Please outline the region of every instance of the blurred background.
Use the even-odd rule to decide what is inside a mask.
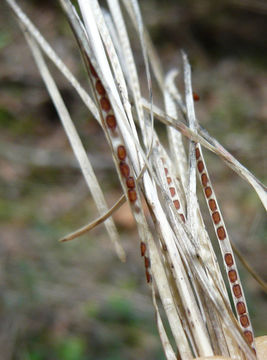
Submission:
[[[97,213],[61,125],[20,30],[9,7],[1,0],[0,11],[0,212],[1,230],[0,253],[0,338],[1,360],[77,360],[164,359],[156,327],[150,292],[146,284],[143,263],[139,253],[139,239],[128,206],[124,205],[114,216],[128,260],[124,265],[116,257],[103,226],[94,229],[91,233],[69,243],[60,244],[57,239],[97,217]],[[266,35],[267,31],[267,3],[263,0],[164,0],[140,0],[143,17],[158,51],[165,71],[181,63],[180,48],[187,52],[192,66],[193,87],[200,97],[195,109],[200,123],[262,181],[266,183],[267,59]],[[266,280],[267,229],[264,209],[252,188],[228,168],[216,156],[205,151],[210,172],[231,238],[256,271]],[[110,205],[119,198],[121,191],[109,151],[100,127],[92,118],[71,87],[52,65],[51,68],[68,106]],[[68,25],[56,1],[19,0],[19,3],[67,65],[88,89],[86,76],[78,50]],[[266,295],[240,265],[240,270],[256,335],[267,334]],[[213,231],[202,201],[205,220],[212,238]],[[141,57],[137,57],[140,73],[144,72]],[[156,102],[161,101],[155,92]]]

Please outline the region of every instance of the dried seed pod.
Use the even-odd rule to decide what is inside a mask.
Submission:
[[[211,187],[206,187],[205,190],[205,194],[208,199],[212,194],[212,190]]]
[[[116,119],[114,115],[108,115],[106,118],[106,123],[109,129],[110,128],[112,130],[114,130],[116,128],[117,124]]]
[[[122,176],[125,176],[123,177],[128,178],[130,174],[130,169],[128,165],[125,163],[127,162],[121,161],[119,165]]]
[[[199,101],[200,99],[199,95],[195,92],[193,92],[193,97],[194,101]]]
[[[204,187],[206,187],[208,182],[208,179],[206,174],[204,172],[201,177],[201,180]]]
[[[145,268],[149,268],[150,266],[150,259],[149,258],[145,256],[144,258]]]
[[[102,109],[106,112],[110,111],[111,110],[111,106],[109,101],[107,97],[103,96],[100,100],[100,104]]]
[[[148,270],[146,270],[145,274],[146,272],[146,277],[147,283],[150,283],[152,279],[150,274]]]
[[[99,80],[97,80],[95,84],[96,91],[97,91],[99,95],[105,95],[106,92],[104,87],[103,86],[101,81]]]
[[[128,177],[126,180],[126,184],[129,189],[131,189],[135,188],[135,182],[133,177]]]
[[[89,65],[91,73],[96,79],[98,76],[92,64],[91,63],[90,61],[89,64]]]
[[[228,273],[228,275],[230,282],[234,283],[235,281],[236,283],[237,278],[237,274],[235,270],[230,270]]]
[[[130,202],[132,203],[136,201],[137,199],[137,194],[135,190],[131,189],[129,190],[128,191],[128,197]]]
[[[146,244],[143,242],[140,243],[141,256],[144,256],[146,252]]]
[[[199,173],[200,172],[201,173],[204,169],[204,165],[202,161],[200,161],[202,160],[198,161],[197,165]]]
[[[117,151],[117,155],[120,161],[121,160],[125,160],[127,154],[126,151],[125,147],[123,145],[119,145],[121,146],[118,146]]]
[[[217,211],[213,213],[212,216],[213,221],[216,225],[221,221],[219,211],[218,213]]]
[[[234,264],[232,255],[230,253],[226,253],[224,259],[225,257],[225,263],[226,263],[228,267],[230,267]]]
[[[246,328],[249,326],[249,320],[247,315],[241,315],[240,318],[240,322],[243,327]]]
[[[241,301],[237,303],[236,306],[238,314],[241,315],[245,313],[246,313],[246,307],[244,303],[244,302]]]
[[[210,199],[209,202],[209,206],[211,211],[215,211],[217,208],[216,201],[214,199]]]
[[[176,192],[174,187],[170,187],[169,190],[172,197],[174,197],[176,193]]]
[[[219,239],[222,240],[223,240],[227,237],[226,236],[225,230],[223,226],[220,226],[217,230],[217,234]]]
[[[180,207],[180,202],[178,200],[174,200],[173,203],[176,209],[178,210]]]
[[[239,284],[237,284],[233,286],[233,292],[236,298],[240,298],[242,295],[242,293],[241,288]]]

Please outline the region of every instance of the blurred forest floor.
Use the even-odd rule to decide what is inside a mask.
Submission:
[[[127,256],[127,264],[122,264],[117,258],[102,226],[81,238],[65,244],[57,243],[60,237],[97,217],[97,213],[57,116],[19,28],[5,2],[1,0],[0,11],[0,210],[1,231],[0,252],[0,357],[4,360],[73,360],[94,359],[105,360],[164,359],[156,328],[150,293],[146,285],[143,265],[139,253],[139,240],[128,206],[124,205],[114,216]],[[142,0],[141,4],[144,19],[160,55],[165,71],[181,63],[179,50],[183,48],[188,54],[193,70],[193,86],[201,99],[196,105],[196,112],[201,124],[262,181],[266,183],[267,65],[266,35],[267,31],[267,6],[265,1],[170,0],[166,1]],[[215,156],[205,151],[210,171],[232,240],[254,268],[266,280],[267,229],[265,212],[253,189],[230,170]],[[52,66],[53,71],[90,157],[110,205],[118,199],[121,192],[110,154],[100,127],[91,117],[70,86]],[[55,1],[28,1],[18,2],[70,68],[87,88],[87,81],[78,50],[65,18]],[[266,296],[240,265],[240,270],[256,335],[267,334]],[[206,217],[207,228],[211,229],[210,220]]]

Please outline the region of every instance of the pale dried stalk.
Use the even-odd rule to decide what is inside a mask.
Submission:
[[[141,45],[148,86],[149,102],[142,97],[137,72],[125,23],[120,8],[118,0],[108,0],[111,17],[102,11],[97,0],[78,0],[83,20],[80,19],[70,0],[60,0],[70,22],[85,60],[92,92],[92,97],[84,90],[31,22],[13,0],[6,0],[30,35],[29,42],[38,66],[61,118],[77,156],[80,160],[85,176],[87,176],[85,154],[75,129],[70,129],[71,119],[40,53],[39,48],[52,60],[76,90],[102,127],[111,151],[124,194],[110,210],[103,206],[103,198],[95,199],[101,204],[100,208],[103,215],[88,226],[79,230],[79,234],[84,233],[106,219],[127,199],[136,222],[141,242],[142,257],[144,256],[147,281],[151,284],[153,304],[155,308],[159,333],[167,359],[175,360],[175,353],[166,334],[156,301],[155,291],[158,291],[164,309],[181,359],[189,360],[198,355],[207,356],[219,353],[241,359],[243,355],[238,349],[238,345],[250,360],[256,359],[250,347],[246,342],[229,305],[229,301],[213,249],[200,212],[196,190],[196,164],[198,160],[197,152],[201,144],[221,157],[225,162],[254,187],[265,207],[267,206],[266,190],[261,183],[214,139],[198,126],[194,111],[189,65],[185,57],[185,69],[186,107],[173,83],[174,72],[165,80],[158,58],[143,23],[137,0],[122,0],[136,29]],[[167,125],[171,152],[176,153],[179,160],[171,160],[158,138],[153,125],[155,117]],[[165,101],[166,112],[154,106],[151,82],[150,67],[151,66]],[[142,195],[148,204],[150,217],[154,220],[154,234],[150,231],[144,213],[141,200]],[[181,134],[190,139],[189,163],[184,149]],[[136,123],[140,125],[143,148],[137,134]],[[75,237],[78,233],[74,233],[62,239],[66,241]],[[223,253],[231,252],[228,241]],[[189,127],[184,123],[188,119]],[[132,98],[134,105],[129,105]]]
[[[60,118],[71,145],[74,153],[78,161],[85,179],[95,203],[98,209],[100,214],[102,214],[108,210],[108,207],[98,181],[85,150],[67,109],[55,83],[46,65],[42,55],[38,47],[32,37],[25,32],[26,39],[30,47],[39,70],[56,109]],[[119,258],[123,261],[125,261],[125,253],[122,247],[119,243],[119,236],[112,218],[110,217],[105,221],[105,225],[111,240],[114,245]]]

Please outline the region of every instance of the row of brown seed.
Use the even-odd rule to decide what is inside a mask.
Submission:
[[[183,222],[185,223],[185,217],[181,209],[181,207],[180,200],[179,200],[177,192],[174,186],[173,178],[171,176],[163,158],[162,157],[162,161],[164,166],[164,170],[166,178],[170,195],[172,199],[173,204],[178,212]]]
[[[239,280],[236,265],[234,260],[233,253],[225,251],[223,255],[224,255],[224,260],[227,270],[227,274],[233,296],[235,302],[237,313],[239,318],[239,322],[244,330],[243,330],[245,338],[250,345],[254,342],[254,338],[246,306],[243,295],[241,285],[239,284]],[[197,162],[198,173],[199,173],[201,182],[209,209],[213,223],[215,227],[217,236],[220,241],[226,240],[227,234],[223,223],[221,214],[215,197],[212,190],[210,180],[206,169],[201,157],[201,152],[198,144],[195,151]]]
[[[144,257],[144,262],[146,274],[147,283],[150,283],[152,279],[150,271],[150,260],[148,256],[147,255],[147,248],[145,243],[143,242],[140,243],[141,256]]]
[[[106,93],[105,89],[95,70],[90,63],[90,68],[92,76],[94,80],[94,84],[95,88],[101,108],[104,112],[106,125],[111,133],[111,137],[118,137],[117,126],[117,122],[109,100]],[[127,155],[125,146],[121,144],[117,148],[117,155],[119,162],[119,166],[120,172],[125,181],[128,191],[128,198],[130,203],[134,203],[137,199],[137,194],[135,188],[135,182],[134,178],[130,174],[130,168],[126,161]]]
[[[105,121],[107,127],[110,133],[111,138],[116,139],[120,136],[117,128],[117,121],[108,98],[104,87],[96,72],[91,63],[89,63],[92,76],[95,88]],[[134,178],[130,173],[131,173],[129,165],[127,163],[127,153],[126,149],[124,145],[121,144],[117,146],[116,152],[117,154],[117,159],[119,163],[119,168],[122,178],[124,179],[127,190],[128,199],[131,204],[134,205],[137,199],[136,184]],[[141,255],[144,256],[144,260],[146,277],[147,282],[150,283],[152,279],[150,271],[150,262],[149,258],[146,254],[147,251],[145,242],[141,242]],[[135,205],[134,209],[137,213],[139,208]]]

